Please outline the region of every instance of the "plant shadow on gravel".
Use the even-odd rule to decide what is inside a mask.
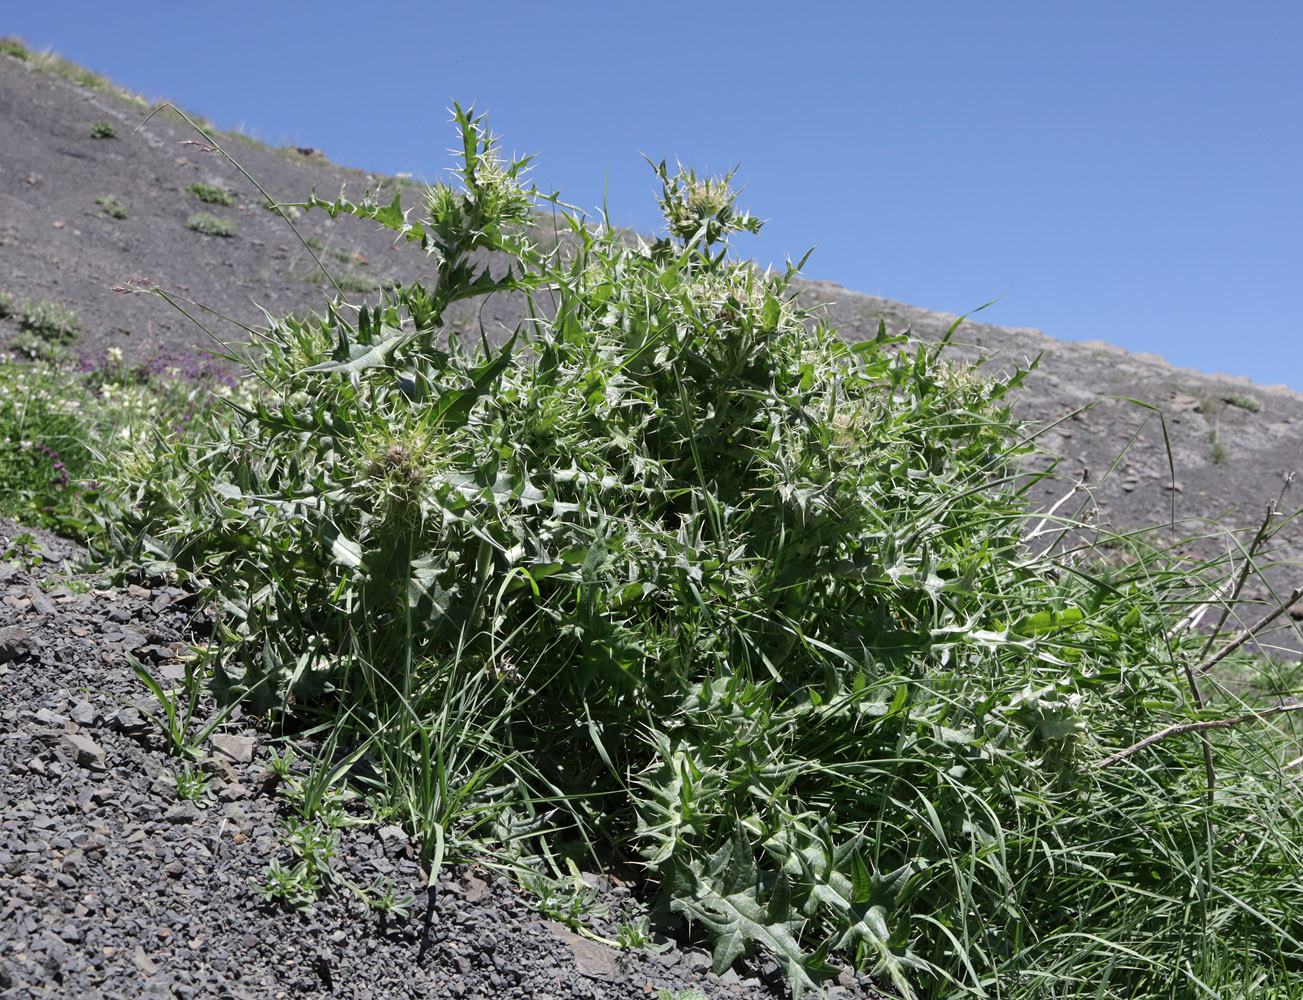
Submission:
[[[240,702],[315,754],[292,788],[285,838],[294,858],[268,871],[266,898],[304,907],[329,888],[335,828],[358,819],[404,826],[432,877],[449,860],[488,856],[522,868],[546,858],[562,880],[573,852],[641,865],[660,917],[685,920],[712,942],[716,972],[754,950],[774,957],[798,997],[850,964],[907,997],[1303,997],[1303,912],[1293,667],[1235,655],[1237,683],[1221,684],[1203,622],[1261,553],[1262,537],[1232,550],[1235,558],[1191,568],[1154,546],[1127,560],[1100,558],[1072,516],[1030,521],[1015,460],[1034,445],[1005,402],[1027,371],[1001,381],[945,364],[942,350],[886,334],[850,347],[790,290],[797,267],[766,275],[728,256],[728,239],[762,224],[736,208],[731,181],[654,163],[668,235],[649,241],[590,223],[525,183],[529,160],[503,161],[480,119],[458,108],[460,183],[429,188],[419,222],[399,202],[310,199],[273,207],[370,218],[429,255],[434,281],[387,289],[381,307],[356,309],[336,298],[319,317],[274,319],[227,355],[250,372],[239,389],[174,434],[116,436],[97,477],[100,540],[122,565],[178,573],[201,587],[219,611],[218,641],[196,675],[226,707]],[[498,344],[446,321],[453,304],[508,293],[529,296],[530,321]],[[338,886],[402,915],[391,887]],[[541,203],[561,238],[536,234]]]

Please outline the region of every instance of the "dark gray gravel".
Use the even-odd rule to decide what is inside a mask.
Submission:
[[[179,764],[165,753],[158,729],[129,704],[154,708],[122,655],[128,649],[163,677],[182,677],[181,655],[206,635],[212,620],[191,595],[176,587],[105,587],[81,570],[84,553],[65,540],[35,530],[32,549],[15,553],[13,540],[26,530],[0,519],[0,610],[0,998],[267,998],[332,996],[358,998],[644,998],[693,988],[708,998],[776,998],[788,995],[774,962],[749,961],[717,977],[705,951],[671,940],[663,953],[612,949],[541,917],[530,895],[483,866],[449,865],[427,891],[413,846],[398,828],[355,827],[342,832],[339,871],[361,886],[383,875],[416,900],[406,919],[368,910],[353,897],[326,897],[308,914],[268,904],[251,886],[272,858],[290,861],[279,835],[285,803],[276,797],[267,749],[258,732],[237,718],[209,743],[201,766],[213,776],[208,804],[177,801],[174,776]],[[619,921],[640,909],[628,889],[609,876],[593,877],[612,912],[591,929],[612,937]],[[848,974],[828,991],[838,998],[884,996]]]

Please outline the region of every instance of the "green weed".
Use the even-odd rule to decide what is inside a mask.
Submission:
[[[35,546],[35,537],[29,532],[22,532],[17,535],[4,540],[5,546],[0,558],[6,562],[15,561],[25,571],[29,572],[34,568],[42,564],[43,558],[39,546]]]
[[[13,315],[14,309],[14,301],[12,293],[5,291],[0,291],[0,318],[7,318]]]
[[[26,61],[28,57],[28,51],[25,45],[15,38],[7,37],[0,39],[0,52],[14,57],[21,60]]]
[[[238,199],[234,193],[224,188],[205,182],[199,181],[188,186],[184,189],[202,202],[226,206],[235,205]]]
[[[177,797],[182,800],[203,803],[208,801],[212,796],[211,786],[212,776],[186,763],[182,769],[175,774]]]
[[[64,343],[74,338],[77,332],[78,314],[76,310],[66,308],[58,303],[50,301],[33,301],[25,299],[18,315],[19,326],[21,330],[37,335],[52,343]]]
[[[187,222],[187,228],[205,235],[223,237],[235,237],[237,230],[235,221],[218,217],[208,213],[198,213],[191,216]]]
[[[115,138],[117,134],[117,129],[115,125],[107,121],[100,120],[93,123],[90,128],[90,136],[95,139],[104,139]]]
[[[138,659],[127,652],[126,658],[132,670],[161,707],[159,713],[142,712],[157,727],[164,738],[165,749],[170,755],[197,760],[202,754],[202,747],[209,737],[230,715],[236,706],[231,703],[222,707],[205,724],[195,729],[196,717],[203,688],[202,677],[196,675],[194,662],[187,662],[185,677],[180,687],[166,689]]]
[[[1233,393],[1222,397],[1223,403],[1243,409],[1253,413],[1258,413],[1262,408],[1261,402],[1255,397],[1239,393]]]
[[[1210,445],[1210,457],[1213,464],[1221,464],[1228,460],[1230,456],[1229,450],[1221,439],[1217,431],[1213,431],[1208,434]]]
[[[127,212],[120,200],[114,195],[108,194],[100,196],[96,200],[96,204],[104,213],[112,218],[120,220],[128,218]]]

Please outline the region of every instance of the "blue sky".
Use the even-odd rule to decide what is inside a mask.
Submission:
[[[736,240],[738,254],[778,264],[817,245],[805,274],[919,306],[960,313],[999,298],[980,318],[1073,340],[1101,339],[1183,365],[1303,388],[1303,337],[1297,329],[1303,228],[1303,5],[1295,3],[1053,2],[731,3],[385,3],[75,3],[6,4],[0,32],[61,53],[149,97],[166,97],[226,128],[240,127],[268,142],[316,146],[342,165],[435,178],[451,163],[447,108],[455,100],[485,112],[508,151],[539,154],[536,179],[574,204],[599,211],[604,197],[615,222],[649,231],[657,223],[652,173],[641,157],[678,159],[716,173],[740,163],[741,206],[770,221],[761,235]]]

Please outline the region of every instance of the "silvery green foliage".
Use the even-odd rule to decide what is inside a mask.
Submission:
[[[794,292],[795,267],[770,275],[728,258],[727,238],[761,224],[735,208],[730,183],[655,164],[668,235],[638,239],[563,213],[560,238],[541,238],[531,205],[558,201],[523,184],[529,161],[503,162],[480,120],[459,109],[461,184],[430,189],[419,218],[400,201],[310,199],[297,207],[371,218],[430,255],[434,281],[393,289],[378,309],[332,303],[323,317],[270,321],[249,355],[255,391],[233,402],[205,439],[152,447],[124,464],[112,528],[121,549],[164,562],[204,583],[223,611],[214,688],[288,723],[324,718],[343,757],[320,763],[323,789],[366,760],[374,809],[411,827],[434,868],[449,851],[567,834],[641,854],[659,884],[659,905],[711,933],[719,970],[755,947],[780,961],[796,994],[819,987],[837,961],[871,970],[901,992],[1035,996],[1040,970],[1104,970],[1124,996],[1163,995],[1173,960],[1215,967],[1191,914],[1217,923],[1228,954],[1279,946],[1271,926],[1234,900],[1250,884],[1284,894],[1300,888],[1281,797],[1288,778],[1264,770],[1253,793],[1205,802],[1196,745],[1173,745],[1114,772],[1094,769],[1100,747],[1124,745],[1185,709],[1169,668],[1184,642],[1168,620],[1189,598],[1189,577],[1102,570],[1028,550],[1013,458],[1028,447],[1003,398],[1028,371],[1000,380],[946,367],[940,349],[889,334],[848,346]],[[449,321],[454,303],[503,292],[528,296],[530,321],[494,348]],[[1217,842],[1219,875],[1233,902],[1190,901],[1164,888],[1206,879],[1210,829],[1248,821],[1262,838]],[[1124,907],[1136,915],[1108,938],[1100,922]],[[265,892],[312,893],[273,871]],[[1227,754],[1247,752],[1228,732]]]

